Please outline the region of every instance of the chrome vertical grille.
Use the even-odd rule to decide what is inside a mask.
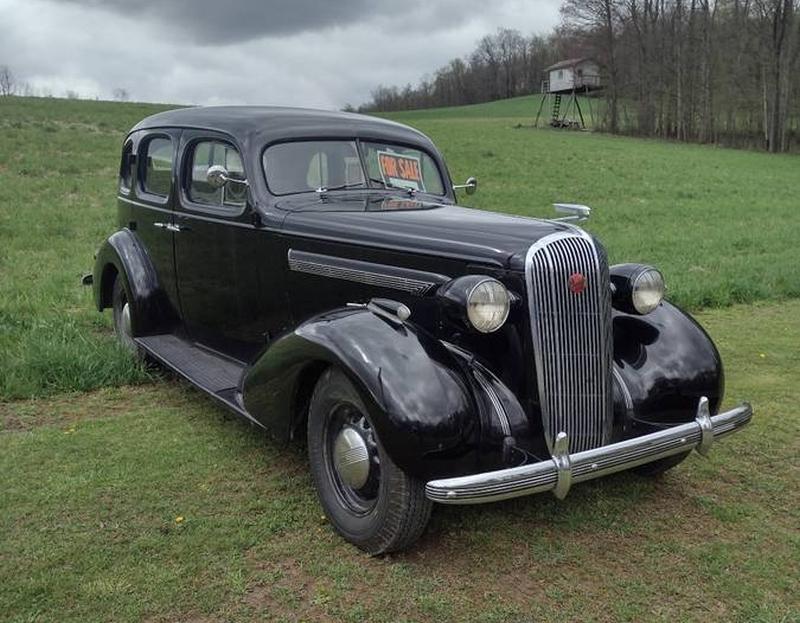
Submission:
[[[589,236],[576,229],[577,233],[558,233],[545,237],[530,248],[526,260],[526,281],[536,363],[536,372],[545,434],[551,451],[556,434],[563,431],[569,436],[569,453],[579,452],[604,445],[609,440],[612,412],[611,375],[611,308],[608,266],[603,250],[595,245]],[[575,293],[570,287],[570,277],[581,274],[585,280],[585,290]],[[572,281],[580,283],[580,278],[576,277]]]

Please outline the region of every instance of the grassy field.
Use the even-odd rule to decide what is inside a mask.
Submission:
[[[624,475],[575,487],[563,503],[548,494],[484,507],[437,508],[426,534],[414,552],[372,560],[340,540],[322,520],[302,451],[274,445],[181,383],[165,380],[143,387],[128,387],[1,404],[0,415],[5,433],[0,435],[0,619],[15,621],[423,621],[687,621],[800,622],[800,486],[800,441],[795,391],[800,365],[796,341],[800,301],[781,305],[765,304],[704,312],[700,317],[718,341],[728,369],[728,404],[747,396],[758,408],[750,429],[715,446],[710,461],[696,455],[659,481]]]
[[[401,122],[414,124],[420,120],[428,118],[441,119],[460,119],[464,118],[479,119],[494,118],[519,119],[519,123],[523,125],[532,125],[541,102],[541,95],[536,94],[500,100],[479,104],[441,108],[435,108],[387,113],[379,113],[379,116],[387,117]],[[597,105],[602,105],[602,101],[595,98],[589,101],[584,97],[580,97],[579,101],[581,108],[587,116],[590,109],[597,110]],[[540,121],[540,126],[547,122],[550,112],[544,104]],[[567,99],[565,96],[562,100],[562,114],[565,109]]]
[[[749,430],[718,445],[709,462],[695,457],[659,481],[624,475],[575,488],[563,504],[544,496],[478,508],[439,508],[421,545],[403,556],[369,559],[342,542],[321,519],[302,449],[279,448],[180,383],[133,365],[112,339],[109,316],[94,313],[89,290],[79,285],[80,275],[91,268],[93,251],[114,226],[115,179],[122,136],[138,120],[163,106],[0,97],[0,515],[0,620],[25,621],[409,620],[524,621],[563,620],[640,620],[800,621],[800,426],[796,393],[800,370],[800,288],[797,199],[799,158],[522,127],[536,113],[525,98],[470,108],[405,113],[396,117],[429,133],[445,152],[455,179],[478,175],[480,191],[466,203],[494,210],[547,217],[553,201],[585,202],[597,210],[587,227],[607,244],[613,261],[651,261],[665,272],[672,300],[694,309],[718,343],[727,365],[727,403],[750,398],[758,412]]]

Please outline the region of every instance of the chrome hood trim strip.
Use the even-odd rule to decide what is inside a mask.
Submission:
[[[429,272],[357,260],[290,249],[288,253],[288,266],[291,271],[332,278],[403,291],[415,295],[424,295],[451,279],[448,276]]]

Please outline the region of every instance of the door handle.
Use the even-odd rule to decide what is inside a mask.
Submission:
[[[176,224],[159,222],[154,222],[153,226],[158,228],[167,230],[176,233],[188,229]]]

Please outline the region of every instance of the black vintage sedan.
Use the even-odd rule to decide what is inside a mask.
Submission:
[[[473,504],[548,491],[563,499],[572,484],[630,468],[653,475],[677,465],[694,449],[706,454],[715,441],[749,422],[753,412],[747,403],[722,413],[723,373],[718,351],[703,329],[685,313],[664,299],[664,281],[658,269],[638,264],[609,265],[602,244],[575,224],[589,215],[585,206],[559,205],[562,216],[548,220],[501,215],[456,206],[455,188],[474,193],[476,180],[454,187],[440,152],[426,136],[406,126],[368,116],[287,108],[225,107],[175,110],[151,116],[134,127],[124,141],[119,175],[118,228],[98,249],[92,280],[97,309],[111,308],[118,338],[134,353],[166,365],[228,408],[282,440],[304,440],[321,505],[336,531],[372,555],[406,548],[422,534],[434,503]]]

